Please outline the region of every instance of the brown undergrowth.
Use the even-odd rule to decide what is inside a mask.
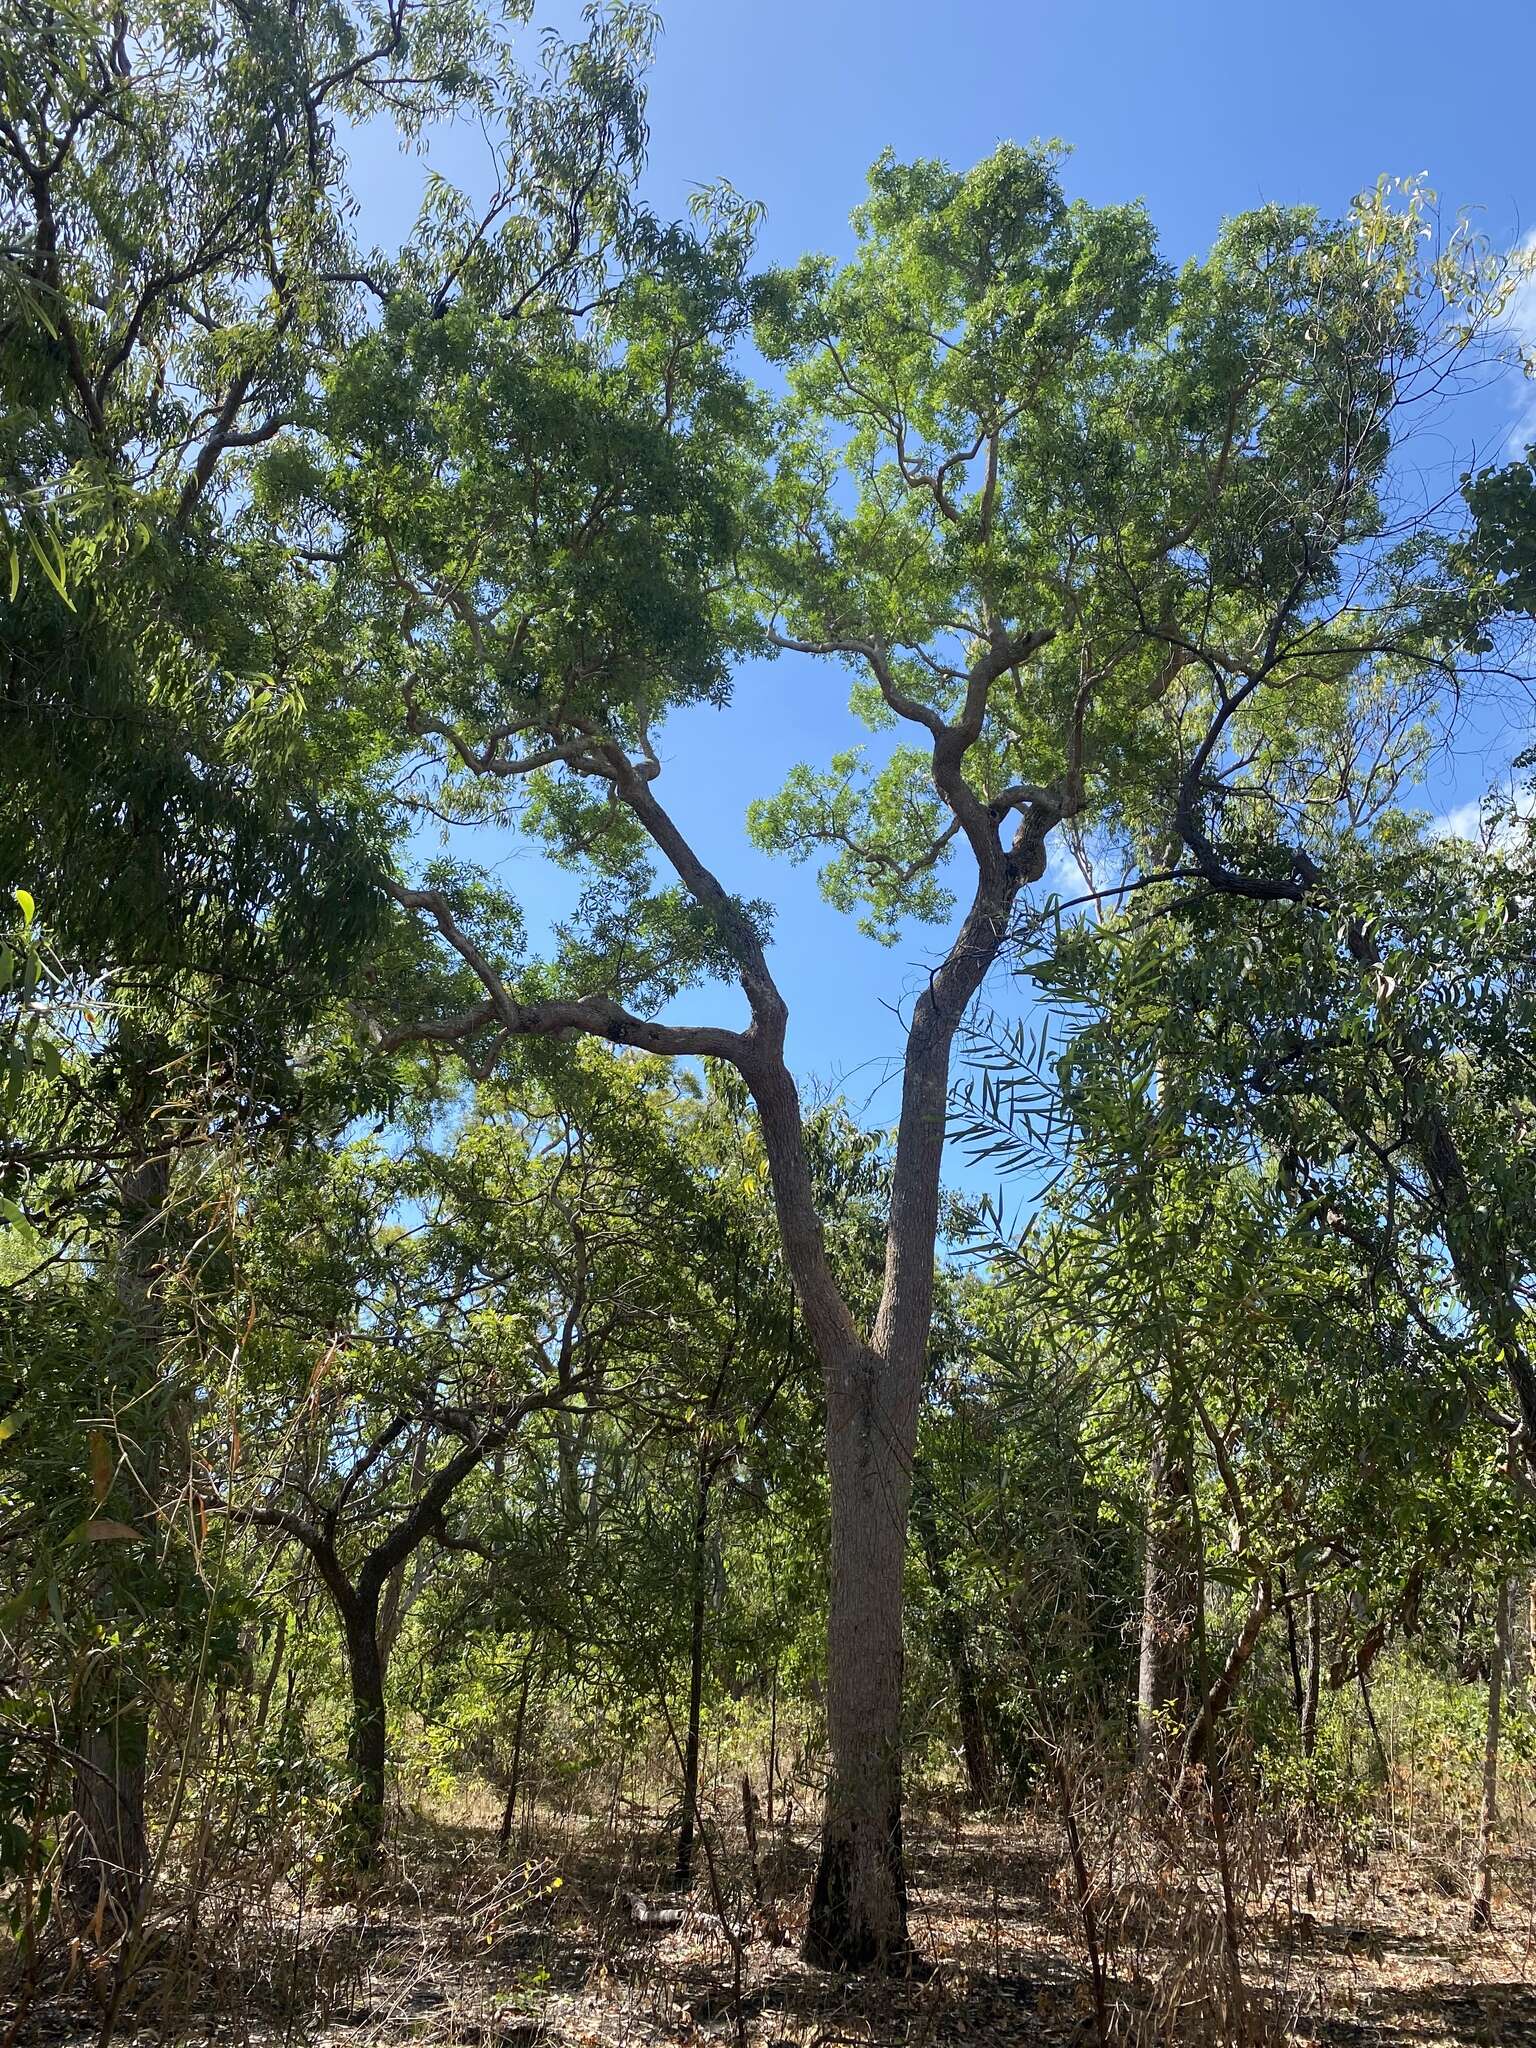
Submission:
[[[933,1971],[923,1981],[841,1980],[808,1970],[794,1950],[813,1849],[802,1829],[761,1831],[753,1856],[741,1826],[714,1814],[708,1862],[682,1925],[657,1925],[636,1901],[662,1900],[671,1839],[641,1814],[620,1821],[538,1816],[502,1861],[491,1826],[399,1815],[380,1876],[344,1897],[316,1871],[211,1873],[194,1905],[168,1885],[124,1984],[117,1959],[93,1955],[88,1929],[48,1944],[17,2048],[100,2042],[109,2010],[117,2043],[224,2041],[236,2048],[534,2048],[630,2048],[630,2044],[729,2042],[760,2048],[830,2048],[830,2043],[1091,2042],[1099,2036],[1075,1865],[1048,1813],[981,1821],[939,1804],[911,1816],[914,1934]],[[1083,1835],[1112,2036],[1125,2042],[1234,2039],[1350,2044],[1536,2041],[1536,1864],[1506,1848],[1494,1931],[1472,1935],[1459,1874],[1431,1844],[1382,1826],[1352,1848],[1250,1840],[1251,1818],[1227,1812],[1227,1853],[1240,1915],[1241,2011],[1224,2002],[1221,1874],[1186,1800],[1183,1814],[1118,1813],[1106,1802]]]

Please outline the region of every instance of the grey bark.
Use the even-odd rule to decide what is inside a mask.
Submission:
[[[82,1916],[99,1920],[102,1941],[111,1943],[128,1932],[138,1908],[149,1862],[145,1812],[148,1718],[137,1698],[124,1703],[117,1715],[108,1718],[99,1696],[92,1722],[78,1733],[64,1879],[71,1902]]]
[[[1066,774],[1053,790],[1021,789],[987,803],[965,779],[964,759],[982,735],[991,687],[1054,637],[1051,629],[1013,634],[989,620],[985,641],[967,673],[962,709],[953,719],[903,695],[883,649],[876,642],[808,644],[773,635],[783,647],[864,658],[896,714],[927,730],[933,781],[976,861],[976,892],[957,937],[914,1005],[906,1048],[879,1307],[869,1334],[860,1333],[827,1259],[797,1090],[784,1053],[787,1011],[752,919],[695,852],[653,791],[660,764],[649,750],[636,762],[613,740],[573,738],[564,754],[578,771],[607,782],[663,855],[730,951],[752,1018],[746,1031],[665,1023],[635,1015],[606,997],[520,1003],[438,891],[385,884],[401,908],[425,915],[486,988],[486,1000],[450,1019],[409,1024],[383,1035],[385,1049],[421,1038],[455,1041],[491,1027],[517,1035],[587,1034],[661,1054],[721,1057],[740,1071],[759,1113],[783,1252],[824,1377],[831,1520],[828,1674],[829,1773],[822,1846],[804,1944],[808,1959],[833,1969],[904,1963],[910,1955],[901,1833],[902,1580],[912,1464],[931,1318],[951,1050],[956,1030],[1000,950],[1019,890],[1044,875],[1048,834],[1082,802],[1082,705],[1073,714]],[[1000,832],[1010,815],[1017,818],[1006,846]]]
[[[803,1948],[807,1960],[820,1967],[861,1969],[898,1962],[907,1945],[907,1890],[903,1853],[900,1724],[903,1664],[902,1587],[911,1470],[881,1395],[879,1361],[869,1359],[856,1398],[829,1417],[828,1456],[831,1485],[831,1558],[827,1708],[832,1769],[825,1799],[822,1843]]]

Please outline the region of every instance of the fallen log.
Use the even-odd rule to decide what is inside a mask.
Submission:
[[[716,1913],[701,1911],[690,1905],[653,1901],[635,1892],[626,1896],[630,1919],[633,1925],[649,1929],[666,1930],[685,1928],[691,1931],[714,1931],[735,1943],[750,1939],[753,1931],[750,1923],[733,1926]]]

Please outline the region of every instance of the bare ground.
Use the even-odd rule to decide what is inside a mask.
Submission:
[[[630,2044],[732,2042],[763,2048],[851,2043],[1084,2042],[1094,2039],[1092,1992],[1079,1920],[1057,1839],[1043,1826],[949,1820],[913,1829],[914,1931],[932,1972],[921,1980],[837,1980],[805,1968],[794,1947],[812,1854],[806,1837],[779,1833],[763,1845],[759,1907],[739,1834],[714,1836],[719,1895],[702,1871],[691,1922],[675,1929],[636,1925],[633,1897],[661,1900],[667,1843],[655,1833],[579,1823],[541,1829],[503,1864],[486,1829],[413,1826],[402,1830],[389,1873],[363,1897],[337,1902],[286,1879],[263,1895],[247,1877],[220,1879],[201,1903],[195,1925],[168,1913],[155,1921],[114,2027],[117,2043],[225,2041],[233,2048],[535,2048],[630,2048]],[[1419,1844],[1375,1848],[1354,1871],[1324,1859],[1273,1866],[1245,1910],[1243,1980],[1257,2032],[1273,2040],[1367,2048],[1379,2043],[1536,2043],[1536,1873],[1525,1859],[1506,1858],[1494,1931],[1472,1935],[1458,1873]],[[1208,2038],[1221,1964],[1215,1909],[1159,1879],[1157,1887],[1107,1886],[1097,1912],[1111,2002],[1128,2037],[1164,2038],[1174,2018],[1187,2038]],[[85,1943],[54,1958],[14,2043],[56,2048],[99,2039],[108,1978],[93,1976]]]

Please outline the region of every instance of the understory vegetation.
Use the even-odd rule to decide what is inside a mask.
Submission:
[[[841,257],[762,265],[757,207],[723,183],[672,222],[644,198],[650,11],[616,0],[561,36],[459,0],[10,0],[0,41],[0,1998],[0,2048],[65,2041],[1219,2041],[1511,2038],[1536,2019],[1524,1982],[1536,1932],[1536,865],[1525,746],[1536,572],[1536,453],[1434,481],[1456,409],[1504,364],[1529,261],[1440,216],[1423,183],[1381,183],[1335,213],[1273,205],[1231,218],[1205,257],[1170,261],[1144,208],[1073,199],[1059,145],[1002,146],[972,169],[880,158]],[[774,904],[738,892],[710,810],[712,763],[752,747],[746,700],[804,688],[826,749],[749,807],[756,851],[816,863],[825,900],[912,965],[879,1019],[843,1017],[838,971]],[[421,214],[392,247],[364,245],[349,160],[368,136],[421,153]],[[806,985],[883,1087],[827,1086],[797,1063],[793,990]],[[491,151],[486,188],[463,193],[431,170],[433,143],[468,123]],[[1450,783],[1464,735],[1499,772],[1479,805]]]

